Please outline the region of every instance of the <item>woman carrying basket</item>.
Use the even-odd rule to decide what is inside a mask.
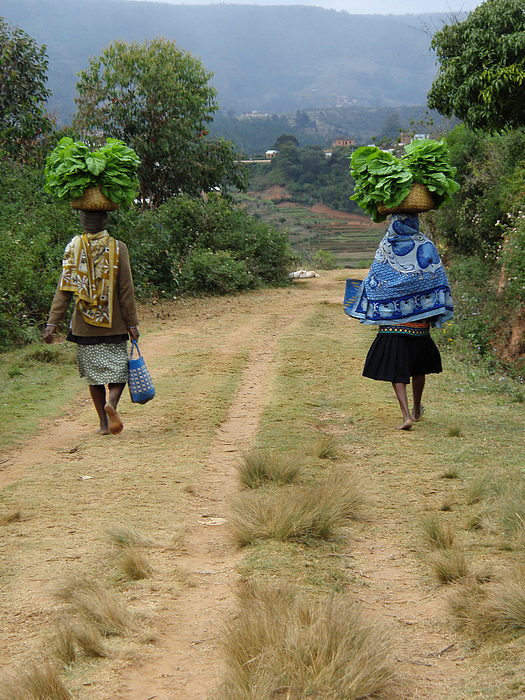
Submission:
[[[352,306],[345,308],[346,313],[364,323],[378,325],[378,333],[367,355],[362,375],[377,380],[391,382],[402,412],[402,422],[397,428],[408,431],[422,417],[424,408],[421,401],[427,373],[440,373],[442,369],[440,353],[430,334],[430,326],[439,327],[453,316],[452,296],[444,267],[435,246],[430,239],[420,233],[417,213],[397,213],[392,215],[389,227],[379,246],[367,277],[360,285]],[[413,409],[408,408],[407,385],[412,381]]]
[[[75,296],[75,306],[67,339],[77,344],[77,357],[80,376],[87,380],[100,425],[98,433],[104,435],[120,433],[124,427],[117,410],[118,403],[128,378],[128,360],[127,341],[130,336],[133,341],[139,339],[138,322],[128,251],[125,244],[109,236],[105,229],[108,219],[108,211],[92,210],[81,210],[80,221],[85,233],[72,239],[66,247],[63,258],[62,273],[51,307],[48,321],[43,334],[43,340],[47,343],[52,343],[55,330],[66,314],[71,298]]]

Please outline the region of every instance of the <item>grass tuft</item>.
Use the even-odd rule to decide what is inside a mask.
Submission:
[[[124,525],[116,525],[107,530],[107,536],[110,543],[118,547],[124,548],[131,547],[147,547],[154,546],[155,542],[137,532],[134,528]]]
[[[57,621],[56,629],[56,633],[54,642],[55,646],[55,654],[60,661],[66,666],[72,665],[76,659],[76,644],[75,635],[72,627],[64,620]]]
[[[20,522],[22,519],[22,511],[20,507],[15,507],[3,516],[0,519],[0,524],[7,525],[16,522]]]
[[[439,478],[452,480],[453,479],[458,479],[460,474],[459,469],[456,465],[450,465],[443,471],[440,477]]]
[[[299,466],[296,460],[292,457],[263,449],[259,449],[243,454],[242,460],[238,462],[236,466],[239,476],[242,485],[248,488],[258,488],[265,484],[271,483],[279,485],[294,483],[297,479],[299,475]]]
[[[434,575],[439,584],[445,585],[459,581],[469,576],[470,572],[468,562],[464,552],[455,548],[443,549],[433,554],[430,560]]]
[[[503,528],[510,535],[518,535],[525,530],[525,491],[522,483],[510,488],[500,497],[498,508],[500,515]]]
[[[56,667],[50,664],[39,666],[32,662],[26,670],[20,671],[16,678],[4,680],[0,685],[0,700],[71,700],[71,696],[64,684]]]
[[[89,657],[94,658],[105,658],[110,656],[110,652],[104,643],[104,639],[98,629],[92,625],[87,623],[82,624],[80,623],[73,628],[74,639],[84,654]]]
[[[511,634],[517,632],[522,633],[525,629],[525,567],[521,565],[506,575],[504,579],[490,585],[482,586],[480,582],[472,579],[467,579],[465,585],[459,587],[451,598],[450,603],[451,609],[460,625],[479,635],[492,635],[503,633]]]
[[[128,630],[133,627],[133,621],[130,613],[120,602],[114,592],[106,588],[97,581],[80,577],[71,577],[61,589],[56,592],[56,597],[71,605],[80,617],[96,627],[103,636],[125,635]]]
[[[339,458],[341,454],[340,442],[335,436],[326,435],[319,438],[316,443],[314,453],[317,458],[322,459],[330,459],[334,460]]]
[[[357,516],[365,500],[361,484],[355,477],[344,472],[329,474],[322,483],[305,486],[291,486],[278,489],[260,489],[256,491],[247,491],[240,494],[232,501],[232,511],[229,523],[230,529],[237,544],[242,547],[263,539],[275,539],[281,541],[319,539],[326,540],[333,536],[336,530]]]
[[[118,560],[119,568],[124,579],[130,581],[136,581],[148,578],[152,575],[153,570],[146,555],[139,549],[133,546],[122,547]]]
[[[449,437],[460,437],[462,436],[462,432],[460,427],[458,426],[453,426],[448,430],[447,435]]]
[[[390,650],[391,640],[390,633],[365,617],[355,601],[344,595],[313,599],[303,594],[294,596],[290,590],[268,587],[250,591],[249,599],[244,601],[236,617],[229,623],[223,641],[227,666],[226,678],[219,691],[218,700],[268,700],[275,698],[337,697],[355,700],[377,693],[384,689],[393,678]]]
[[[421,525],[426,543],[437,549],[443,549],[452,548],[454,541],[454,532],[452,527],[450,524],[440,522],[438,518],[434,515],[421,519]]]

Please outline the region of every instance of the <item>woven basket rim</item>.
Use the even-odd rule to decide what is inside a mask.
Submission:
[[[72,200],[70,204],[73,209],[89,211],[113,211],[119,208],[120,205],[113,202],[106,197],[102,192],[100,186],[87,188],[84,192],[83,196]]]
[[[382,215],[407,212],[413,213],[429,211],[435,207],[433,199],[428,187],[420,183],[413,183],[410,193],[407,196],[400,204],[395,207],[388,208],[382,203],[377,205],[378,212]]]

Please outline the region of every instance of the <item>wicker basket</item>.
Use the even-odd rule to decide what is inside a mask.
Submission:
[[[101,191],[100,187],[93,187],[85,190],[83,196],[71,201],[71,205],[72,209],[98,211],[113,211],[119,208],[120,205],[113,202],[106,197]]]
[[[396,207],[388,208],[381,204],[377,207],[379,214],[383,215],[406,212],[415,213],[428,211],[434,208],[434,202],[430,193],[427,187],[419,183],[414,183],[408,196]]]

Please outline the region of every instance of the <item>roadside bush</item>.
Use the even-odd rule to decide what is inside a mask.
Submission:
[[[215,252],[211,250],[198,250],[189,254],[185,261],[181,264],[180,272],[176,277],[179,291],[183,293],[197,294],[227,294],[255,286],[254,279],[248,270],[245,262],[241,260],[235,260],[229,251],[222,250]]]
[[[287,274],[291,259],[286,233],[251,217],[243,210],[217,195],[211,195],[206,199],[194,199],[179,194],[167,202],[156,211],[148,211],[141,214],[134,212],[118,212],[115,216],[115,234],[129,245],[135,283],[144,294],[154,291],[167,294],[224,294],[268,284],[287,284],[289,279]]]
[[[173,198],[157,210],[141,212],[132,208],[121,209],[111,214],[108,231],[128,245],[137,295],[143,298],[153,295],[192,294],[226,294],[264,285],[282,285],[290,283],[287,272],[292,260],[286,234],[252,217],[223,197],[211,195],[205,200],[180,195]],[[43,169],[6,159],[0,163],[0,203],[3,209],[0,224],[0,350],[39,339],[46,319],[60,273],[62,255],[67,242],[82,231],[77,212],[72,211],[68,203],[55,201],[43,191]]]
[[[34,340],[40,336],[41,326],[47,315],[59,275],[61,258],[65,244],[78,230],[77,219],[66,204],[52,202],[42,189],[43,178],[38,170],[5,159],[0,165],[0,203],[2,210],[2,217],[0,221],[0,349]]]

